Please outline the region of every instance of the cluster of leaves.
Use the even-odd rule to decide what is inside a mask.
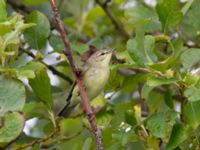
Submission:
[[[101,110],[96,114],[97,124],[102,127],[103,142],[106,149],[111,150],[132,149],[136,150],[157,149],[164,148],[168,150],[175,149],[198,149],[200,134],[199,130],[200,120],[200,79],[199,72],[200,52],[199,37],[200,27],[199,0],[190,0],[183,2],[176,0],[160,0],[153,6],[141,0],[133,0],[125,1],[121,0],[105,1],[98,0],[107,6],[103,7],[93,0],[60,0],[60,9],[62,20],[69,29],[69,39],[73,50],[76,63],[81,66],[80,56],[92,45],[100,49],[107,46],[116,48],[117,62],[126,61],[121,64],[113,62],[110,77],[105,90],[105,99],[102,95],[92,101],[93,107]],[[91,132],[87,118],[84,114],[73,118],[57,118],[56,113],[64,104],[73,79],[69,65],[63,54],[64,46],[52,20],[51,9],[48,0],[24,0],[20,1],[12,0],[5,1],[0,0],[0,74],[0,125],[0,148],[22,149],[28,147],[35,149],[47,148],[54,149],[88,150],[96,148],[94,137]],[[26,121],[33,118],[37,118],[32,129],[25,133],[24,126]],[[130,34],[130,39],[120,34],[120,28],[116,28],[116,21],[122,22],[125,31]],[[51,75],[50,70],[57,75],[59,83],[54,83],[55,77]],[[51,65],[46,63],[50,61]]]

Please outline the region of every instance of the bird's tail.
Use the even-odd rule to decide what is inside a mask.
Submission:
[[[58,112],[57,116],[59,116],[62,117],[60,116],[65,117],[69,117],[72,111],[76,105],[74,105],[70,106],[72,95],[75,85],[76,87],[76,82],[73,82],[73,83],[70,90],[67,98],[66,101],[67,102],[65,106]]]
[[[69,117],[72,112],[76,106],[77,105],[71,105],[73,106],[68,105],[71,103],[67,103],[58,113],[58,116],[63,117]]]

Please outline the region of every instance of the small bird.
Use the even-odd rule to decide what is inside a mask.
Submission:
[[[103,49],[105,50],[101,50],[97,51],[90,56],[86,62],[84,67],[83,70],[83,81],[86,89],[87,95],[88,93],[89,100],[91,100],[99,95],[103,90],[108,80],[110,72],[109,66],[109,62],[110,62],[113,50],[114,49]],[[72,115],[73,116],[72,114],[76,114],[77,110],[79,110],[81,101],[79,90],[78,86],[75,84],[73,84],[72,89],[72,95],[69,97],[68,97],[66,101],[67,101],[66,105],[59,111],[58,116],[60,116],[67,117]]]

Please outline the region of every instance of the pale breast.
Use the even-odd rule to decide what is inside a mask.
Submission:
[[[92,99],[100,94],[104,88],[108,80],[109,74],[110,70],[109,72],[109,67],[103,67],[96,69],[98,68],[93,67],[88,70],[87,70],[85,75],[84,76],[84,81],[89,98]]]

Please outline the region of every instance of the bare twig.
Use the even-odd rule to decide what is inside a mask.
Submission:
[[[123,24],[122,23],[112,12],[110,8],[107,3],[109,2],[107,1],[103,3],[102,4],[101,0],[96,0],[96,1],[102,8],[110,19],[111,21],[114,25],[117,31],[123,35],[121,36],[123,36],[128,39],[129,37],[129,35],[124,28]]]
[[[40,62],[46,66],[51,72],[52,70],[52,73],[67,81],[71,84],[73,83],[72,79],[67,76],[64,74],[55,69],[54,67],[45,63],[44,61],[40,60]],[[34,59],[37,57],[30,51],[22,48],[20,50],[27,54]]]
[[[65,46],[64,53],[68,59],[71,66],[73,72],[75,76],[78,87],[79,87],[81,99],[82,99],[84,108],[87,114],[88,118],[89,121],[93,132],[96,138],[96,139],[98,150],[104,150],[101,134],[101,133],[98,129],[96,123],[95,117],[93,113],[92,109],[89,103],[89,99],[87,93],[85,89],[84,84],[81,78],[81,74],[80,71],[75,64],[72,53],[72,50],[66,33],[65,32],[64,27],[60,18],[59,11],[58,13],[58,8],[57,8],[55,0],[50,0],[51,5],[54,15],[55,19],[59,29],[61,36],[62,39]]]
[[[181,97],[180,102],[181,107],[180,110],[181,108],[180,120],[184,123],[186,123],[186,121],[183,114],[184,114],[184,110],[186,102],[186,99],[183,92],[184,90],[184,85],[180,84],[179,87],[177,87],[179,91],[180,95],[180,99]]]
[[[26,148],[34,146],[35,144],[39,144],[45,142],[50,139],[55,135],[55,132],[56,134],[59,130],[60,129],[56,128],[55,129],[52,133],[45,137],[38,140],[32,141],[32,142],[19,147],[14,150],[24,150]]]

